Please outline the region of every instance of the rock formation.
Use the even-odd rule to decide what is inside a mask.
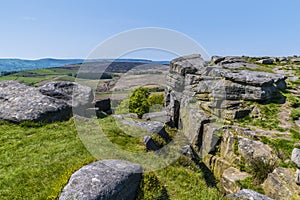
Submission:
[[[253,176],[240,170],[240,166],[251,165],[255,162],[259,162],[273,170],[278,159],[276,152],[269,146],[260,141],[261,136],[269,135],[268,133],[260,130],[252,130],[234,125],[227,125],[237,119],[249,116],[254,116],[258,115],[260,111],[251,102],[263,103],[266,104],[273,100],[282,99],[280,92],[286,89],[287,85],[285,81],[286,77],[283,75],[257,71],[261,64],[265,65],[277,62],[292,62],[292,58],[273,58],[269,57],[251,58],[253,62],[249,62],[250,58],[242,57],[224,57],[214,56],[210,63],[205,62],[200,55],[190,55],[171,60],[169,74],[167,78],[167,88],[165,94],[165,102],[170,123],[181,131],[186,137],[190,143],[193,149],[206,165],[220,181],[222,190],[228,194],[233,193],[230,197],[234,198],[257,199],[271,199],[267,197],[250,190],[241,190],[241,185],[237,183]],[[268,196],[275,199],[287,199],[300,197],[299,191],[300,189],[296,184],[293,174],[293,170],[284,168],[275,168],[273,172],[271,171],[262,186]],[[276,196],[276,191],[280,191],[282,195]],[[278,181],[282,183],[275,185]],[[280,175],[284,172],[284,176]]]
[[[25,85],[20,83],[16,81],[2,81],[0,84],[0,119],[12,122],[31,121],[36,121],[34,122],[43,121],[52,121],[68,119],[71,115],[72,108],[63,100],[51,97],[44,95],[36,88]]]
[[[39,122],[46,122],[59,121],[69,119],[72,115],[72,108],[81,109],[84,111],[88,108],[92,106],[92,102],[94,97],[91,88],[74,83],[68,82],[50,82],[38,88],[28,86],[15,81],[2,81],[0,84],[0,119],[12,122],[30,121]]]
[[[86,86],[81,85],[76,83],[70,82],[60,81],[62,82],[50,82],[40,87],[39,86],[39,91],[43,94],[54,98],[63,100],[69,105],[72,107],[86,106],[90,106],[94,99],[94,96],[91,88]]]
[[[122,199],[131,200],[135,199],[136,193],[141,177],[142,169],[140,165],[130,163],[125,161],[115,160],[104,160],[95,162],[85,166],[80,169],[72,175],[68,183],[63,190],[60,196],[59,200],[75,200],[79,199],[83,200],[102,199],[118,200]]]

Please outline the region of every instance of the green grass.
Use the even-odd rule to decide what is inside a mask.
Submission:
[[[280,104],[272,103],[264,105],[263,105],[256,103],[252,103],[260,109],[260,112],[261,118],[252,118],[249,116],[246,117],[238,120],[238,124],[245,127],[245,126],[250,125],[255,126],[268,130],[277,130],[281,131],[280,126],[279,128],[280,121],[277,117],[281,106]]]
[[[217,200],[226,199],[223,195],[211,182],[213,180],[209,180],[206,173],[197,165],[184,156],[183,155],[180,159],[170,166],[160,170],[152,172],[145,173],[138,192],[138,200],[148,200],[159,199],[166,200],[170,199],[179,200],[185,199],[194,200]]]
[[[292,153],[293,148],[294,150],[294,145],[297,140],[288,140],[277,138],[273,139],[263,136],[265,137],[261,137],[261,141],[274,149],[279,159],[279,165],[283,167],[291,167],[293,166],[291,162],[287,163],[285,161],[289,159]]]
[[[48,124],[28,122],[24,122],[18,125],[0,121],[0,193],[1,199],[57,199],[62,189],[67,183],[69,178],[73,173],[84,165],[96,160],[86,149],[82,143],[76,131],[73,119],[67,121]],[[152,199],[158,195],[162,199],[224,199],[223,196],[216,187],[208,186],[207,181],[207,174],[198,166],[186,158],[182,158],[172,165],[158,171],[152,173],[145,173],[143,181],[140,187],[139,199]],[[124,150],[138,152],[146,152],[140,138],[131,136],[138,135],[140,130],[121,127],[117,125],[115,120],[111,117],[107,117],[98,120],[107,137],[115,144]],[[173,135],[174,130],[169,130]],[[126,134],[129,130],[131,135]]]
[[[68,121],[42,125],[25,123],[18,125],[2,122],[0,126],[0,186],[0,193],[1,199],[41,199],[54,198],[58,196],[63,186],[66,184],[71,173],[78,169],[85,164],[94,161],[94,159],[85,148],[78,137],[72,120]]]

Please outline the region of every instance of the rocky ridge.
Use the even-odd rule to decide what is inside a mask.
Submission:
[[[178,58],[171,61],[170,66],[169,74],[167,78],[167,88],[165,94],[165,102],[170,120],[171,124],[179,129],[188,139],[193,149],[215,176],[221,183],[222,190],[228,194],[237,192],[242,188],[239,182],[248,179],[253,179],[252,175],[244,172],[242,166],[251,166],[255,163],[260,163],[270,170],[269,175],[265,178],[260,186],[266,193],[267,197],[258,197],[261,199],[267,199],[271,198],[278,199],[300,198],[300,187],[296,185],[295,178],[287,178],[295,176],[294,170],[277,167],[278,156],[276,151],[266,144],[261,141],[261,138],[273,134],[260,130],[252,130],[248,128],[243,128],[236,125],[227,125],[238,119],[248,116],[256,116],[260,111],[250,102],[256,102],[262,104],[267,104],[272,101],[282,101],[282,96],[280,92],[287,88],[286,77],[285,75],[259,71],[262,65],[268,65],[277,62],[294,62],[293,58],[277,58],[265,57],[257,58],[235,57],[224,57],[214,56],[208,64],[197,54]],[[243,197],[247,199],[253,199],[253,192],[247,192],[243,191],[241,196],[237,193],[239,197]],[[282,192],[279,196],[275,194],[274,189]],[[283,184],[276,184],[279,180]]]

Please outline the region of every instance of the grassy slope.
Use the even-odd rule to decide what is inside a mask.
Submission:
[[[26,123],[18,125],[2,122],[0,124],[0,193],[1,199],[56,199],[72,173],[84,165],[95,160],[85,148],[78,137],[73,120],[63,122],[58,122],[50,124],[40,124]],[[154,172],[159,182],[164,184],[164,193],[169,195],[159,199],[220,199],[222,196],[215,187],[211,188],[207,187],[204,177],[205,173],[200,168],[194,167],[194,163],[187,163],[190,161],[186,160],[179,164],[175,164],[164,169]],[[98,121],[105,126],[105,134],[114,142],[125,149],[134,149],[138,151],[143,151],[144,147],[141,140],[127,135],[117,127],[111,117],[107,117]],[[161,185],[155,185],[156,180],[148,179],[146,174],[140,187],[139,195],[139,199],[152,199],[153,196],[161,194]],[[148,190],[149,187],[154,190]]]

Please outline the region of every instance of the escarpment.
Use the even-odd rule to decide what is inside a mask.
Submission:
[[[249,181],[265,192],[267,196],[276,199],[300,198],[300,188],[293,179],[287,178],[295,175],[293,166],[280,171],[279,163],[284,162],[276,150],[266,143],[268,136],[274,136],[275,132],[253,128],[242,127],[237,123],[239,119],[257,117],[260,111],[256,105],[267,105],[271,103],[283,104],[286,98],[280,93],[287,88],[286,76],[262,71],[259,64],[266,64],[267,60],[252,62],[242,57],[213,57],[210,63],[204,61],[201,56],[197,54],[178,58],[171,61],[165,94],[165,102],[170,120],[170,124],[177,128],[186,136],[197,155],[213,173],[219,181],[223,191],[228,194],[235,193],[244,187],[242,181]],[[244,169],[251,166],[253,170],[258,166],[266,169],[261,177]],[[275,195],[273,190],[272,175],[276,177],[273,181],[278,181],[277,190],[281,190],[282,195]],[[276,176],[277,171],[283,172],[284,175]]]

